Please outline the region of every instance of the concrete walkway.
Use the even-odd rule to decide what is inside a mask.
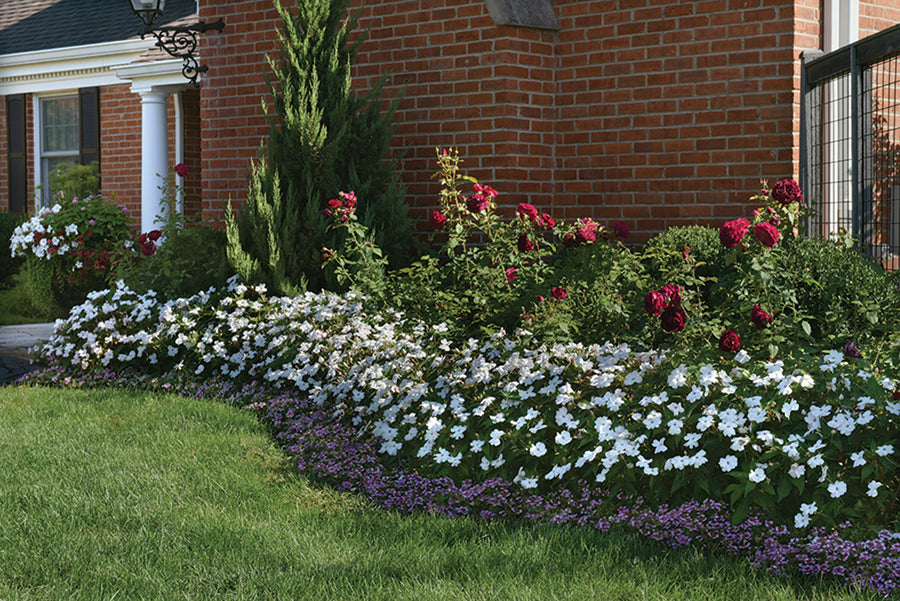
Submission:
[[[37,366],[30,363],[31,357],[31,348],[50,339],[54,326],[51,322],[41,324],[26,324],[6,326],[0,326],[0,385],[13,381],[29,371],[34,370]]]

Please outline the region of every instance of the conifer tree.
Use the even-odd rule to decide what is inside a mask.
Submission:
[[[269,125],[269,135],[249,175],[247,208],[236,218],[228,211],[229,259],[239,274],[250,282],[266,282],[278,292],[291,294],[308,287],[314,291],[329,284],[322,267],[322,247],[337,248],[341,243],[328,231],[323,211],[328,200],[342,191],[354,191],[359,201],[357,213],[361,222],[375,231],[375,240],[395,267],[406,262],[416,244],[398,175],[397,162],[386,159],[394,127],[392,122],[399,98],[382,110],[383,77],[365,94],[351,89],[351,66],[365,35],[350,39],[359,14],[344,19],[349,0],[299,0],[295,14],[274,0],[281,22],[280,38],[281,58],[266,57],[270,71],[265,77],[273,100],[271,108],[262,103]]]

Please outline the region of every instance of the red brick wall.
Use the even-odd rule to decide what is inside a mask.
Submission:
[[[133,218],[139,223],[141,212],[140,200],[141,196],[141,108],[139,96],[130,91],[130,84],[101,87],[100,92],[101,187],[104,195],[127,207]]]
[[[718,221],[745,213],[747,200],[761,181],[797,175],[800,55],[803,49],[820,47],[821,2],[812,0],[637,0],[626,3],[609,0],[553,0],[559,32],[495,26],[481,0],[369,0],[362,9],[360,26],[372,28],[355,67],[355,85],[366,88],[380,72],[392,73],[386,92],[389,99],[405,84],[406,94],[397,115],[396,150],[404,150],[404,178],[415,218],[422,220],[436,201],[437,184],[431,178],[435,146],[460,146],[469,173],[499,189],[509,207],[525,199],[566,218],[591,216],[601,221],[623,219],[637,231],[639,240],[673,225]],[[211,66],[200,96],[203,128],[204,212],[216,216],[226,200],[244,198],[246,172],[266,129],[258,101],[266,92],[262,78],[265,51],[276,51],[274,13],[267,0],[201,4],[201,20],[212,21],[222,16],[228,24],[223,33],[204,36],[203,58]],[[861,28],[881,29],[897,19],[882,1],[861,6]]]
[[[861,1],[859,9],[860,18],[859,31],[859,37],[862,38],[892,26],[900,22],[900,3],[896,0],[874,0],[872,1]]]

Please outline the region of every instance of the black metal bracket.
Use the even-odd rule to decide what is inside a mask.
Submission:
[[[198,74],[208,72],[208,65],[199,65],[194,54],[197,47],[197,34],[201,34],[211,30],[222,31],[225,26],[224,22],[221,18],[213,23],[200,22],[195,24],[183,26],[170,26],[154,28],[148,28],[141,36],[142,40],[148,35],[153,35],[157,41],[155,45],[163,50],[172,57],[183,59],[182,73],[194,86],[198,86],[197,80]]]

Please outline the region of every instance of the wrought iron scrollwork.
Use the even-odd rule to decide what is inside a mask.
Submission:
[[[196,80],[200,73],[204,73],[208,70],[208,66],[199,64],[194,55],[197,45],[197,34],[212,30],[222,31],[226,23],[220,19],[214,23],[209,24],[202,22],[193,25],[162,27],[146,31],[141,37],[151,34],[157,39],[156,45],[172,57],[182,59],[183,63],[182,73],[194,86],[198,85]]]

